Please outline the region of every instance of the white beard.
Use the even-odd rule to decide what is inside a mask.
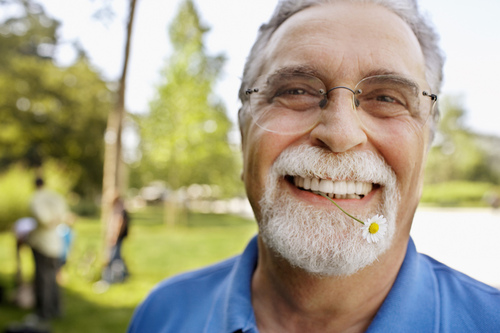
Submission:
[[[399,200],[399,192],[394,171],[387,165],[383,159],[370,152],[348,152],[340,154],[329,153],[318,147],[300,146],[287,149],[282,152],[271,168],[265,193],[260,201],[262,220],[259,224],[260,234],[266,246],[285,259],[291,264],[313,274],[323,276],[346,276],[351,275],[372,263],[390,247],[396,227],[396,217]],[[376,214],[381,214],[386,217],[388,226],[386,234],[376,243],[368,243],[362,236],[361,225],[343,213],[332,204],[331,209],[325,210],[303,203],[279,188],[285,175],[294,176],[326,178],[336,180],[348,180],[362,181],[381,184],[383,192],[381,205],[370,211],[348,213],[364,221]]]

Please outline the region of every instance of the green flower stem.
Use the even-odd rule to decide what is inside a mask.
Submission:
[[[326,195],[318,192],[317,194],[318,194],[324,197],[329,200],[334,204],[344,213],[348,216],[360,223],[364,225],[366,223],[351,215],[341,208],[336,202]]]

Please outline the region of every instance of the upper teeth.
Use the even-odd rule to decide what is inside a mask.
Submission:
[[[352,181],[335,181],[324,179],[313,178],[294,176],[294,184],[298,187],[316,192],[323,192],[332,198],[343,199],[347,198],[350,199],[358,199],[368,194],[372,189],[373,183]]]

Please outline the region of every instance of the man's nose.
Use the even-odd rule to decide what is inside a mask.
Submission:
[[[361,145],[367,142],[367,136],[365,132],[365,128],[360,119],[358,112],[354,107],[352,92],[346,89],[335,89],[329,93],[328,104],[322,109],[319,122],[311,132],[310,137],[314,144],[325,146],[333,152],[337,153],[344,152]]]

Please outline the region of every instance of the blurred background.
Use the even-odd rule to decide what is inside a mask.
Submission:
[[[52,332],[76,332],[80,329],[95,332],[124,332],[135,307],[156,283],[172,274],[209,264],[240,252],[257,229],[239,177],[241,170],[240,139],[236,121],[239,105],[237,93],[245,59],[256,37],[259,26],[268,19],[277,1],[257,0],[252,2],[195,0],[154,1],[78,0],[0,0],[0,263],[0,329],[12,322],[21,322],[32,310],[30,305],[15,303],[20,281],[14,278],[20,267],[23,283],[29,284],[34,273],[30,250],[22,247],[16,260],[16,240],[12,228],[17,220],[30,215],[29,205],[35,177],[43,177],[48,187],[64,196],[74,216],[72,227],[74,237],[59,282],[63,289],[64,315],[52,323]],[[417,213],[412,233],[418,249],[489,284],[500,287],[500,245],[494,231],[500,222],[500,111],[492,99],[500,90],[500,64],[496,56],[500,51],[500,22],[496,18],[500,12],[500,2],[493,0],[464,1],[423,0],[419,3],[436,25],[447,58],[443,91],[440,97],[441,123],[428,160],[422,204]],[[123,255],[131,275],[119,283],[102,283],[107,250],[110,246],[106,240],[113,200],[117,193],[124,199],[131,222],[129,235],[123,245]]]

